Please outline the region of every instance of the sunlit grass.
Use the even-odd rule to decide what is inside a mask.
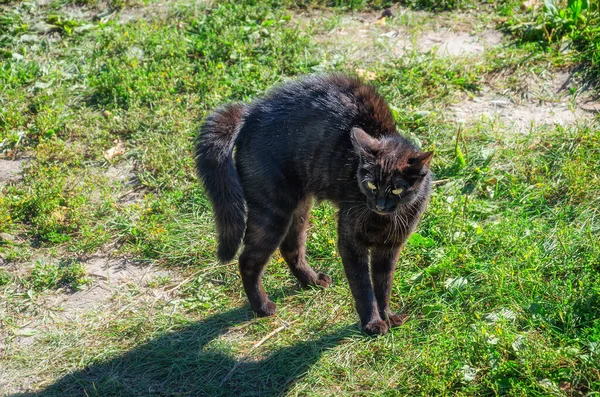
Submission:
[[[341,57],[332,63],[311,36],[336,25],[339,13],[386,4],[358,2],[339,6],[330,18],[317,19],[307,30],[294,18],[298,5],[281,6],[273,2],[182,3],[151,17],[120,23],[117,15],[103,22],[68,15],[68,7],[85,3],[99,14],[100,2],[56,2],[47,7],[21,3],[3,5],[2,26],[9,34],[0,41],[1,64],[0,139],[4,156],[28,158],[23,180],[0,185],[0,367],[0,387],[10,392],[31,390],[42,395],[186,395],[190,396],[303,395],[575,395],[600,391],[598,376],[600,347],[600,213],[600,127],[592,116],[565,127],[537,123],[527,135],[516,132],[497,120],[455,121],[447,106],[465,96],[478,95],[493,74],[497,86],[514,93],[522,88],[509,77],[540,73],[569,62],[559,54],[530,52],[506,43],[478,57],[443,57],[430,52],[411,51],[401,58],[362,63]],[[408,312],[410,320],[384,337],[370,338],[360,333],[337,250],[335,208],[325,202],[314,204],[308,243],[309,263],[333,276],[334,284],[329,290],[300,290],[277,253],[266,270],[265,287],[280,309],[275,318],[255,319],[247,307],[236,264],[217,264],[211,207],[195,176],[191,148],[199,124],[209,110],[229,100],[251,100],[276,83],[301,74],[330,69],[355,73],[359,67],[372,73],[374,83],[391,104],[399,129],[436,154],[432,167],[438,181],[424,219],[400,256],[392,298],[392,308]],[[128,283],[111,292],[110,298],[80,314],[66,313],[51,302],[94,284],[100,276],[85,274],[86,259],[96,254],[130,258],[150,269],[169,269],[171,275],[154,278],[145,285]],[[72,30],[40,35],[32,27],[39,20],[46,21],[50,12],[76,20]],[[157,5],[153,3],[114,4],[115,9]]]

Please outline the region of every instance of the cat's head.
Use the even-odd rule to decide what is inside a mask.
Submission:
[[[423,181],[429,176],[429,164],[434,152],[422,152],[404,144],[403,140],[390,137],[377,139],[369,135],[360,128],[356,127],[351,130],[352,142],[356,151],[360,157],[359,167],[357,173],[359,185],[361,190],[367,198],[367,202],[370,209],[380,214],[389,214],[394,212],[398,207],[412,203],[419,195]]]

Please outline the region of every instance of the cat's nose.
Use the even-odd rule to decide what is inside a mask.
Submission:
[[[375,206],[378,211],[383,211],[385,208],[385,202],[382,200],[378,200]]]

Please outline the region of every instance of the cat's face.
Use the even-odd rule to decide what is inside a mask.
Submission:
[[[429,173],[429,163],[434,152],[422,152],[400,147],[395,140],[378,140],[372,137],[359,128],[353,128],[352,133],[352,141],[360,156],[360,164],[357,172],[359,187],[367,199],[368,207],[373,211],[383,215],[395,212],[399,206],[407,205],[417,198],[422,183]]]

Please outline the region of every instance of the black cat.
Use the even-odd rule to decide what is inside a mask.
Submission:
[[[434,152],[421,152],[409,141],[398,133],[389,108],[373,87],[364,84],[355,78],[336,74],[308,77],[278,87],[265,97],[250,104],[228,104],[214,111],[203,124],[196,148],[197,168],[214,208],[219,240],[218,256],[223,261],[231,261],[244,238],[244,248],[239,258],[239,266],[244,287],[252,308],[260,317],[276,313],[276,305],[268,298],[261,281],[263,270],[270,257],[278,247],[292,272],[303,285],[330,286],[331,278],[312,269],[306,262],[306,232],[312,199],[332,201],[339,209],[338,247],[364,331],[370,334],[386,334],[388,327],[402,324],[405,317],[392,314],[389,304],[393,275],[400,249],[414,229],[428,201],[431,182],[429,163]]]

